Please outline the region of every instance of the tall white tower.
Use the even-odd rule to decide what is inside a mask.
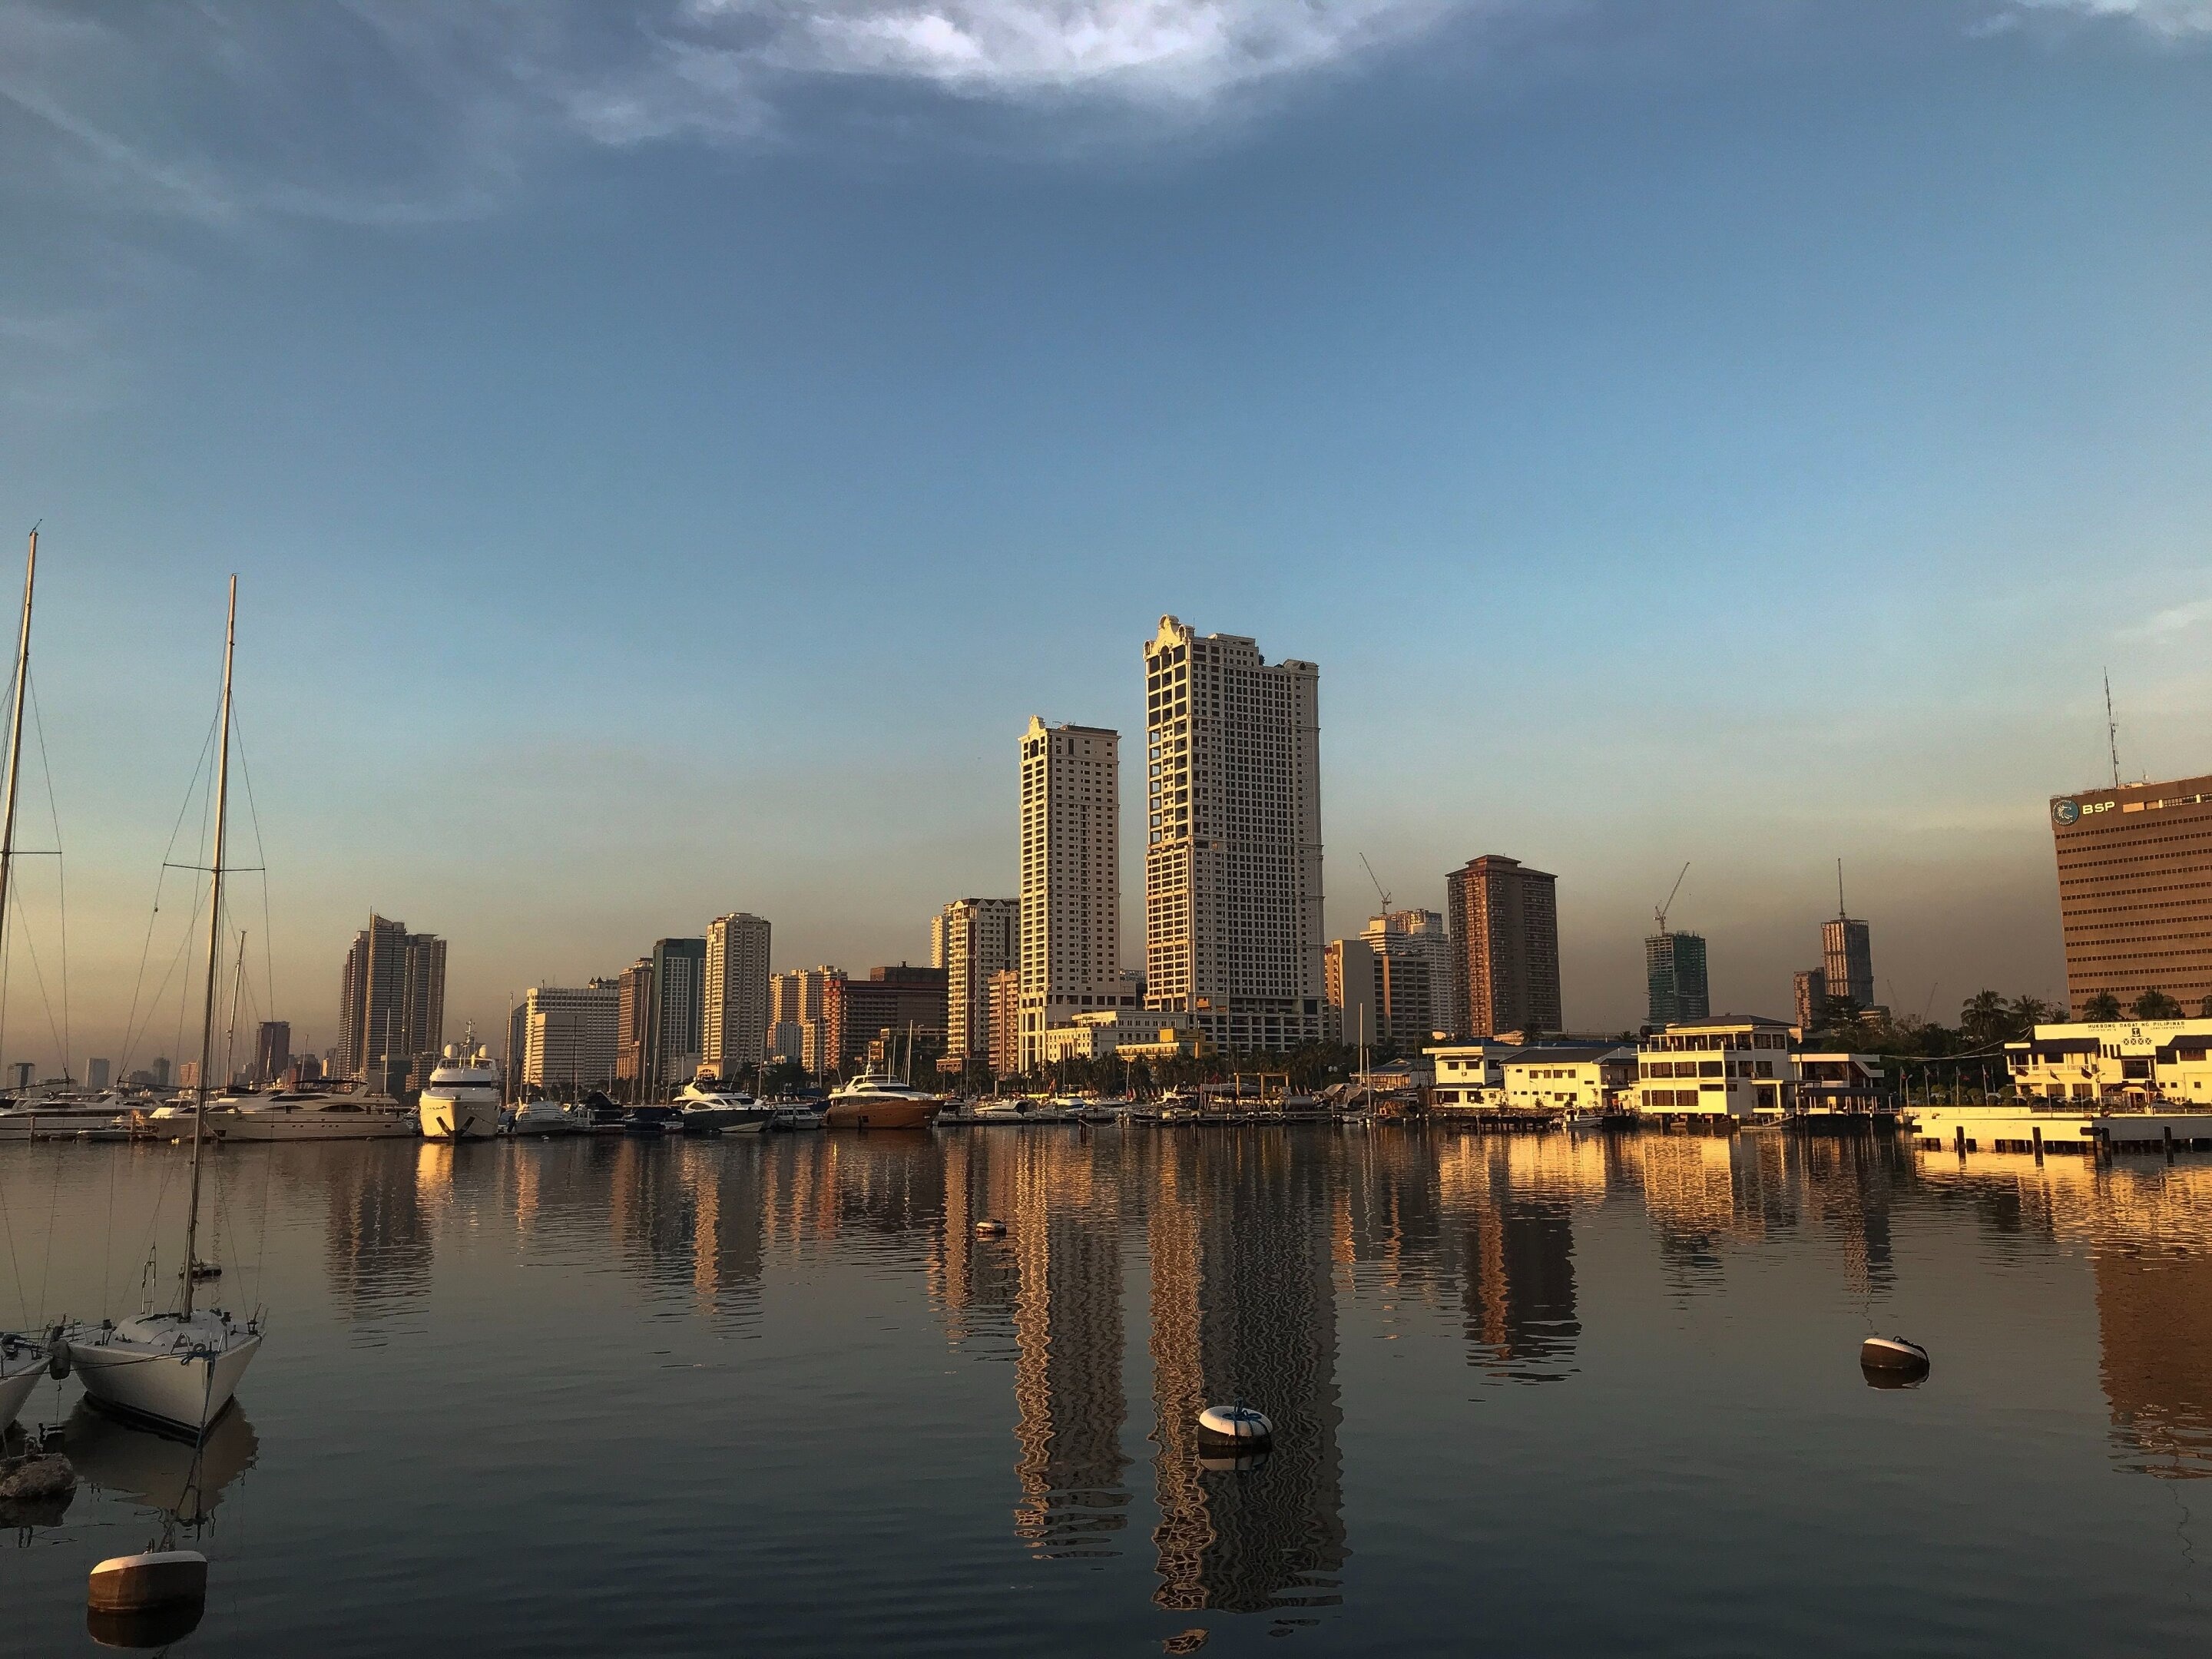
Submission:
[[[1045,1030],[1086,1010],[1126,1006],[1132,1001],[1119,967],[1118,733],[1107,729],[1066,725],[1049,726],[1034,715],[1021,740],[1020,1060],[1024,1071],[1042,1064]]]
[[[702,1019],[702,1066],[720,1079],[732,1078],[741,1067],[760,1065],[763,1059],[769,1018],[769,993],[771,928],[769,921],[747,913],[733,913],[714,919],[708,927]]]

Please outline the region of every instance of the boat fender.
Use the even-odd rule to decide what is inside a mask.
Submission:
[[[1261,1411],[1242,1405],[1218,1405],[1206,1407],[1199,1416],[1198,1426],[1203,1435],[1255,1448],[1272,1440],[1273,1424]]]
[[[69,1344],[57,1337],[51,1348],[47,1366],[48,1374],[54,1381],[61,1381],[67,1377],[71,1369],[72,1355]]]
[[[100,1613],[141,1613],[156,1608],[205,1601],[208,1564],[204,1556],[192,1550],[154,1551],[101,1561],[90,1571],[88,1589],[88,1608]]]

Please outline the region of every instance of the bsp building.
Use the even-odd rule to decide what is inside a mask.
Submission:
[[[2110,993],[2124,1008],[2147,991],[2162,991],[2195,1015],[2212,995],[2212,775],[2094,790],[2052,798],[2050,805],[2071,1012],[2080,1019],[2092,999]]]

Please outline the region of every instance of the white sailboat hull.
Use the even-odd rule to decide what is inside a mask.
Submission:
[[[228,1406],[262,1340],[258,1332],[233,1326],[204,1312],[187,1323],[170,1316],[151,1316],[126,1321],[114,1329],[70,1340],[71,1363],[87,1393],[96,1403],[179,1431],[197,1435]]]
[[[46,1356],[43,1351],[26,1348],[13,1360],[0,1358],[0,1431],[14,1422],[46,1370]]]
[[[477,1102],[425,1095],[419,1103],[418,1113],[421,1133],[427,1139],[451,1141],[489,1139],[495,1133],[499,1126],[500,1107],[495,1097]]]

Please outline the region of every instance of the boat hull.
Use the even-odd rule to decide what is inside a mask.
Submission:
[[[427,1139],[447,1141],[486,1139],[491,1138],[499,1127],[499,1108],[495,1099],[476,1102],[425,1095],[420,1102],[417,1113],[421,1134]]]
[[[94,1404],[171,1431],[198,1435],[230,1405],[238,1384],[262,1342],[258,1332],[234,1332],[219,1350],[203,1347],[165,1353],[140,1342],[96,1339],[70,1342],[71,1364]]]
[[[13,1360],[0,1360],[0,1431],[14,1422],[46,1370],[46,1357],[44,1352],[26,1348]]]
[[[343,1140],[410,1137],[416,1133],[416,1122],[399,1113],[325,1113],[302,1112],[239,1114],[224,1119],[209,1118],[210,1131],[225,1142],[252,1143]]]
[[[908,1100],[890,1097],[880,1099],[860,1099],[832,1102],[823,1113],[823,1126],[830,1130],[911,1130],[929,1128],[942,1109],[941,1102]]]

